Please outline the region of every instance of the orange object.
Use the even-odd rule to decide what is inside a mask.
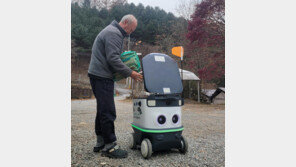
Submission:
[[[179,47],[173,47],[172,50],[172,54],[176,56],[181,57],[182,60],[183,58],[184,50],[182,46],[177,46]]]

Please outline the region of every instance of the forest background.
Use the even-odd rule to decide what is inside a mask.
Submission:
[[[147,54],[155,52],[163,53],[169,55],[180,62],[179,58],[172,55],[171,52],[172,47],[179,46],[184,46],[184,54],[183,69],[193,72],[201,79],[201,89],[213,89],[217,87],[225,87],[225,0],[198,0],[180,1],[176,6],[177,16],[158,7],[144,6],[141,3],[137,5],[130,3],[126,0],[72,0],[71,9],[71,81],[72,91],[75,89],[89,89],[89,81],[87,75],[87,71],[90,59],[92,45],[99,32],[114,20],[119,22],[122,17],[127,14],[132,14],[138,19],[138,27],[130,36],[130,49],[143,54],[138,56],[140,59]],[[127,37],[124,42],[124,50],[128,50]]]

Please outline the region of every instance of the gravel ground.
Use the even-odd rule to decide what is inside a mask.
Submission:
[[[110,159],[106,157],[101,157],[100,153],[93,153],[92,150],[96,140],[94,129],[94,123],[96,107],[95,99],[87,100],[72,100],[72,129],[71,146],[72,166],[78,167],[109,166],[124,166],[128,167],[135,166],[164,166],[168,167],[175,166],[224,166],[225,160],[225,109],[224,105],[213,105],[197,104],[193,102],[185,103],[182,110],[182,118],[184,129],[183,134],[186,138],[189,144],[189,149],[186,155],[181,154],[176,150],[153,153],[151,158],[148,160],[143,159],[139,150],[132,150],[128,148],[129,136],[133,131],[130,125],[132,121],[132,101],[128,100],[121,100],[117,97],[116,100],[117,118],[115,122],[117,142],[122,148],[128,151],[128,158],[124,159]]]

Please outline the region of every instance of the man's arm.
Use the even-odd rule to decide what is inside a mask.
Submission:
[[[129,67],[124,64],[120,58],[121,49],[122,45],[121,40],[119,37],[113,36],[109,35],[111,36],[107,36],[105,40],[105,44],[106,58],[108,62],[112,67],[115,71],[121,74],[125,77],[127,77],[131,76],[132,72],[132,71]]]

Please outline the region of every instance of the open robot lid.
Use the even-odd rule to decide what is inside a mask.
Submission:
[[[182,93],[183,89],[182,83],[177,63],[172,58],[167,55],[159,53],[151,53],[147,55],[146,55],[142,60],[144,83],[146,91],[151,93],[162,94],[178,94]]]

